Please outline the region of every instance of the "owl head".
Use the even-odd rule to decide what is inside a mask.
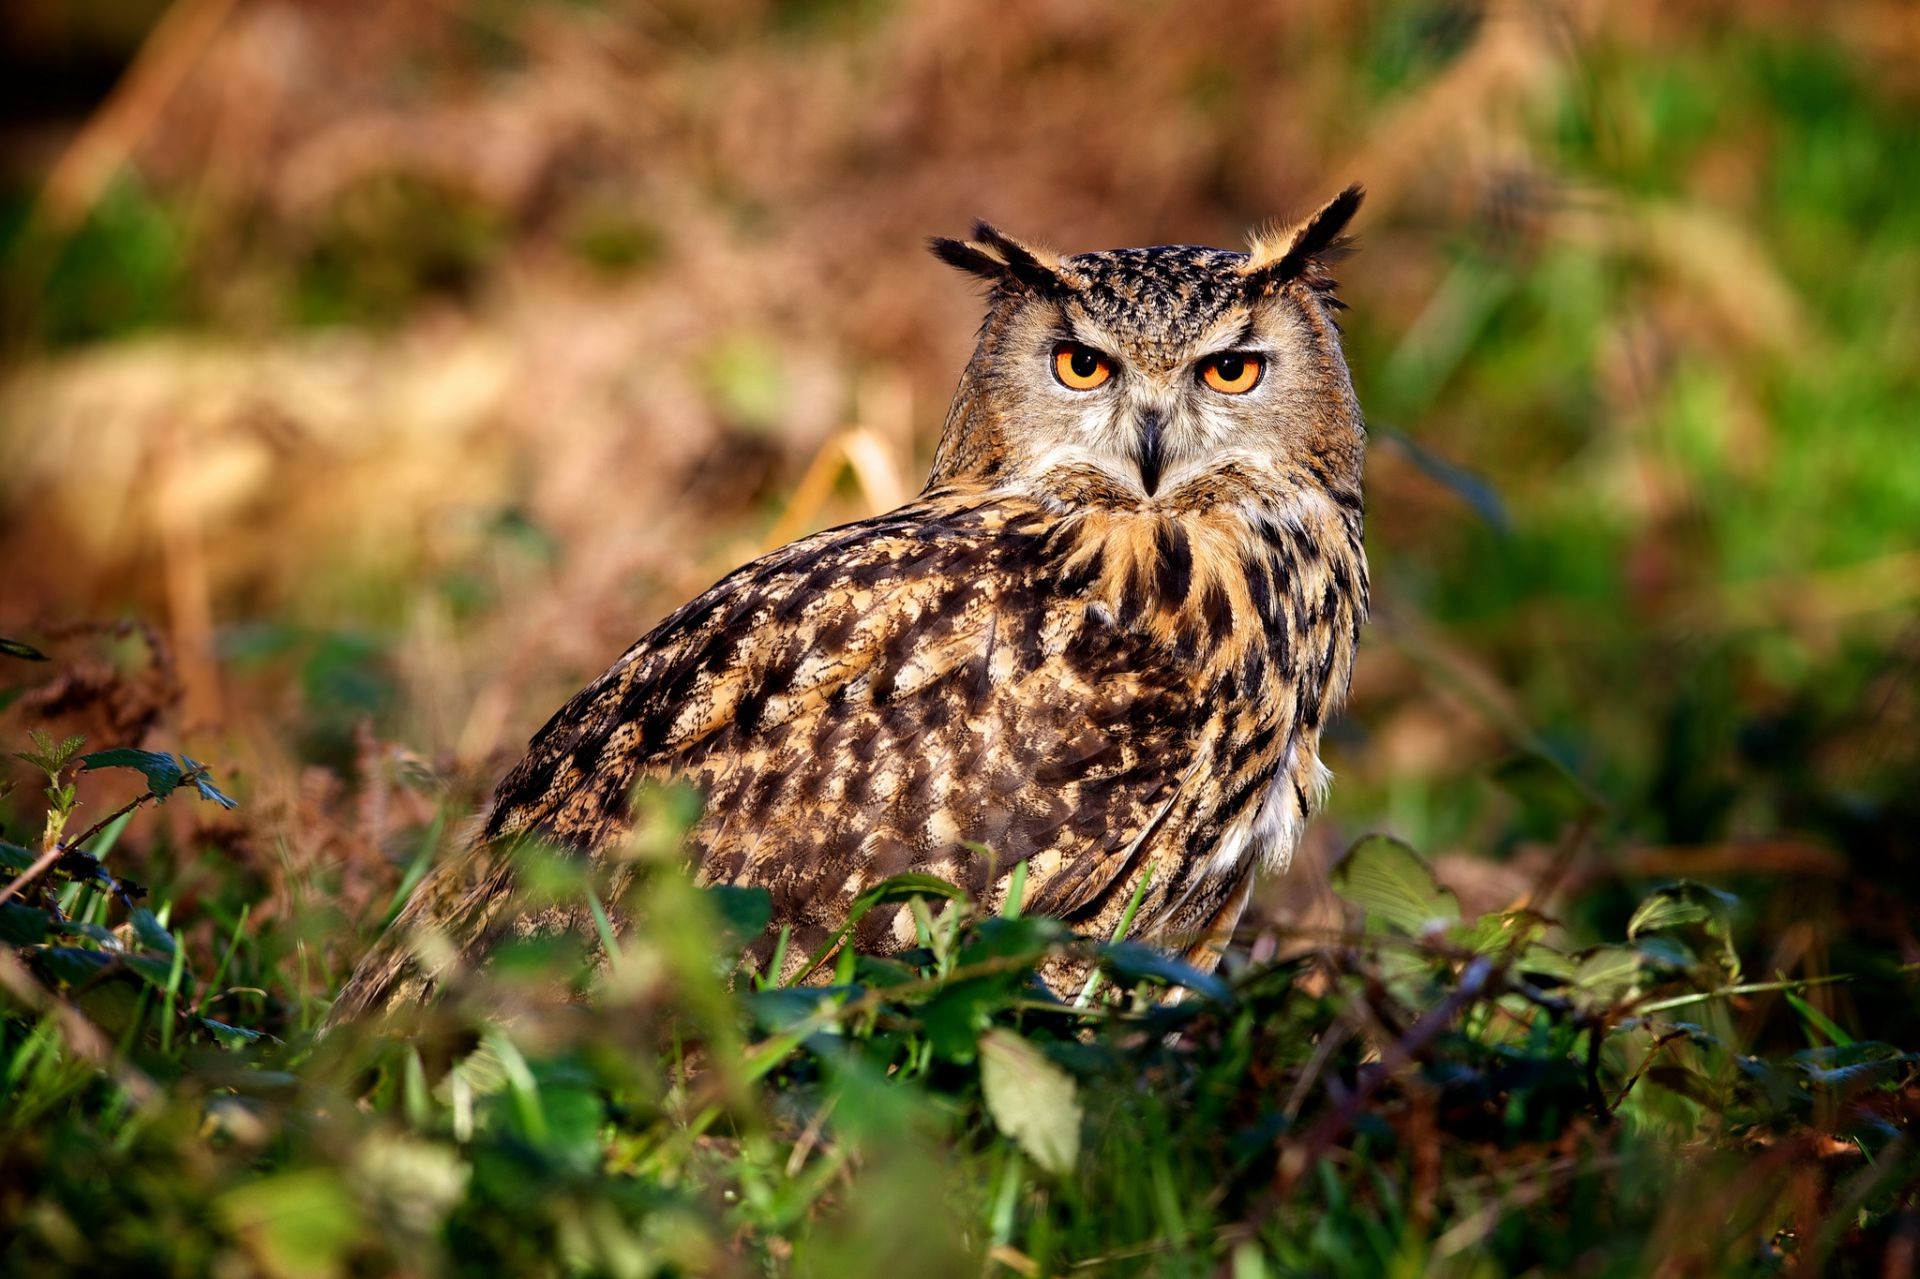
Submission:
[[[937,238],[930,245],[940,259],[990,282],[989,312],[954,400],[934,465],[932,485],[963,482],[1034,491],[1035,496],[1178,507],[1312,484],[1357,501],[1364,431],[1332,316],[1339,305],[1325,267],[1343,246],[1342,232],[1363,198],[1356,185],[1292,227],[1257,237],[1248,253],[1186,245],[1055,255],[980,223],[967,241]]]

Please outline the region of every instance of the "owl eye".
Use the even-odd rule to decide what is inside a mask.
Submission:
[[[1201,378],[1205,385],[1218,392],[1237,395],[1248,392],[1258,384],[1264,372],[1265,360],[1260,356],[1244,353],[1231,352],[1210,357],[1201,367]]]
[[[1053,355],[1053,369],[1056,377],[1064,386],[1077,391],[1092,390],[1106,383],[1112,376],[1113,369],[1111,360],[1090,348],[1076,343],[1064,342],[1056,346]]]

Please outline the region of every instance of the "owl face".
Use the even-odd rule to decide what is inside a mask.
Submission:
[[[1087,480],[1136,502],[1180,506],[1221,488],[1210,480],[1229,473],[1257,484],[1284,485],[1326,471],[1329,480],[1357,483],[1363,430],[1339,344],[1330,283],[1319,267],[1359,196],[1350,192],[1274,246],[1256,245],[1251,254],[1188,246],[1116,250],[1054,259],[982,227],[975,242],[936,241],[940,256],[995,280],[990,313],[955,404],[935,471],[972,472],[996,484],[1056,492]]]

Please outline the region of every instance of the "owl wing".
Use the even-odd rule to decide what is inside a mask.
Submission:
[[[1193,689],[1144,636],[1116,625],[1086,594],[1099,565],[1075,560],[1055,518],[1034,505],[1004,501],[981,503],[927,501],[802,540],[737,570],[663,622],[557,713],[533,738],[526,758],[500,783],[485,838],[464,863],[425,883],[397,927],[426,923],[468,946],[511,888],[499,846],[513,835],[537,835],[598,854],[627,836],[633,788],[646,780],[691,780],[706,794],[705,814],[688,840],[702,882],[765,886],[800,950],[836,929],[861,890],[909,869],[943,875],[991,904],[1016,862],[1028,862],[1028,908],[1067,919],[1093,913],[1151,841],[1165,837],[1183,779],[1192,774]],[[860,943],[886,948],[891,915],[863,922]],[[363,989],[360,1002],[393,1003],[392,997]]]

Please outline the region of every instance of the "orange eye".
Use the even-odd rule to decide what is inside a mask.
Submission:
[[[1087,347],[1074,343],[1061,343],[1054,349],[1053,366],[1056,378],[1065,386],[1076,391],[1088,391],[1103,385],[1111,378],[1113,370],[1111,362],[1106,357]]]
[[[1262,357],[1243,353],[1228,353],[1211,357],[1201,368],[1202,381],[1211,389],[1226,394],[1242,394],[1254,388],[1262,378],[1265,362]]]

